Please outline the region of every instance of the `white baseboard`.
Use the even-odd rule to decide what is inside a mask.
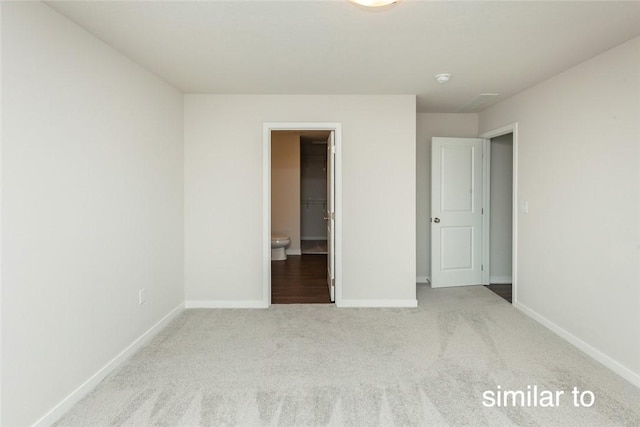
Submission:
[[[341,308],[354,308],[358,307],[365,308],[413,308],[417,307],[417,299],[409,300],[346,300],[342,299],[339,304],[337,303],[336,305]]]
[[[301,249],[286,249],[286,251],[285,251],[287,255],[292,255],[296,256],[298,255],[302,255],[302,253]]]
[[[512,277],[510,276],[490,276],[489,280],[490,284],[512,284]]]
[[[640,388],[640,374],[636,373],[600,351],[556,324],[549,320],[532,309],[521,303],[514,302],[514,306],[523,313],[541,324],[579,349],[591,357],[639,388]]]
[[[154,325],[103,367],[33,424],[33,427],[49,426],[57,421],[70,409],[90,392],[108,375],[112,372],[130,357],[134,353],[146,344],[172,320],[184,310],[184,303],[181,303]]]
[[[268,307],[263,300],[201,300],[193,300],[189,301],[185,301],[185,309],[204,308],[218,309],[221,308],[251,308],[249,309],[258,308],[268,308]]]
[[[416,279],[416,283],[421,284],[430,284],[430,277],[428,276],[417,276]]]

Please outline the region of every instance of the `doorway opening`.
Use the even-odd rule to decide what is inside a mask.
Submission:
[[[517,122],[504,127],[487,132],[480,136],[489,141],[489,155],[486,163],[488,171],[486,175],[487,184],[485,204],[489,206],[489,215],[487,223],[488,232],[484,236],[488,242],[488,247],[485,251],[485,257],[489,266],[484,280],[487,287],[496,294],[514,305],[517,305],[517,247],[518,193],[517,179],[518,175],[518,129]]]
[[[512,304],[512,236],[513,220],[512,216],[513,196],[513,133],[508,133],[490,139],[490,171],[489,175],[490,195],[490,228],[489,245],[490,251],[489,274],[489,283],[486,287]]]
[[[340,212],[340,160],[339,156],[340,124],[264,124],[264,194],[263,204],[265,239],[264,262],[264,286],[266,307],[272,304],[301,303],[330,303],[338,300],[340,255],[340,239],[338,234],[341,217]]]
[[[271,224],[272,246],[271,269],[271,303],[276,304],[303,303],[331,303],[331,298],[327,280],[327,256],[328,252],[327,225],[327,162],[328,158],[327,145],[331,132],[327,130],[273,130],[271,134]],[[274,255],[273,245],[274,236],[289,242],[284,249],[284,256]]]
[[[517,206],[521,206],[521,211],[526,212],[527,202],[518,201],[517,184],[518,153],[517,123],[482,134],[479,138],[432,138],[431,223],[431,287],[487,285],[513,304],[517,306]]]

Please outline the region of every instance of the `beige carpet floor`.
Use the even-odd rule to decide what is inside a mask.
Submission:
[[[309,426],[322,425],[375,426],[505,425],[532,426],[640,426],[640,390],[608,370],[517,310],[484,287],[433,289],[420,285],[418,289],[418,309],[339,309],[331,305],[278,305],[266,310],[186,310],[146,346],[112,374],[56,424],[60,426],[149,426],[153,425],[180,426],[256,425]],[[484,392],[527,391],[527,387],[545,391],[564,391],[555,407],[528,406],[508,399],[507,406],[491,406]],[[571,389],[591,392],[596,399],[591,407],[574,407]],[[590,403],[590,394],[584,394],[585,403]]]

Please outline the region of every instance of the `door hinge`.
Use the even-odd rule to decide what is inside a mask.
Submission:
[[[484,266],[482,263],[481,267],[481,271],[484,271]]]
[[[334,154],[336,153],[336,149],[334,145],[332,145],[331,148],[331,153]]]
[[[481,209],[481,214],[484,214],[484,208]]]

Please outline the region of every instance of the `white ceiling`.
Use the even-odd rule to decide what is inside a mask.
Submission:
[[[467,112],[478,111],[640,34],[640,2],[596,1],[542,2],[431,1],[405,0],[383,12],[367,12],[344,0],[237,1],[145,1],[141,2],[95,1],[46,2],[52,7],[124,54],[186,93],[249,94],[417,94],[418,112]],[[496,92],[501,94],[485,104],[473,102],[481,93]],[[434,80],[434,74],[452,73],[450,82],[441,86]]]

